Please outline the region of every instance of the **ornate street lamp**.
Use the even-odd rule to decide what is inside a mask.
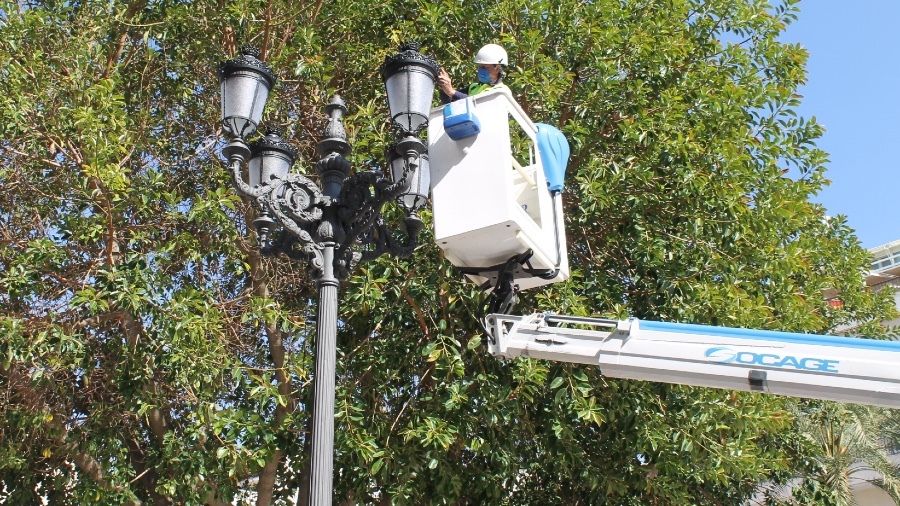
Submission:
[[[264,137],[250,144],[250,158],[248,166],[248,180],[251,188],[259,188],[265,183],[267,184],[286,179],[290,169],[298,155],[295,148],[281,138],[280,132],[270,128]],[[279,228],[270,215],[268,209],[262,208],[253,223],[262,245],[266,244],[272,233]]]
[[[386,88],[391,118],[395,125],[404,132],[414,134],[427,125],[432,102],[433,92],[439,68],[435,60],[418,52],[419,43],[407,43],[400,46],[400,52],[387,58],[381,68],[381,73]]]
[[[251,156],[248,169],[249,180],[251,187],[259,187],[264,182],[268,183],[274,180],[285,179],[297,156],[297,150],[291,145],[282,139],[279,130],[269,129],[264,137],[250,144]]]
[[[222,123],[225,130],[233,137],[246,138],[254,133],[259,123],[270,91],[276,80],[274,73],[265,63],[259,60],[259,50],[250,46],[242,46],[240,50],[240,55],[234,59],[225,62],[220,66],[221,106]]]
[[[260,250],[265,256],[282,254],[307,264],[318,288],[316,364],[309,494],[311,505],[331,505],[332,498],[335,372],[338,295],[339,285],[358,263],[386,254],[409,256],[417,245],[422,223],[416,213],[427,203],[430,181],[426,144],[416,136],[427,124],[438,67],[434,60],[418,52],[418,43],[402,44],[399,54],[387,57],[381,69],[387,91],[391,120],[398,129],[399,139],[388,149],[389,179],[379,172],[361,171],[352,174],[347,156],[351,150],[342,121],[348,109],[338,95],[325,107],[328,121],[317,147],[320,158],[315,165],[320,184],[290,170],[298,152],[274,130],[248,145],[247,140],[256,130],[275,77],[253,48],[243,47],[239,57],[222,64],[220,72],[222,95],[222,124],[230,143],[223,149],[238,193],[254,201],[258,210],[254,225]],[[383,205],[395,201],[404,209],[405,217],[396,234],[382,216]]]

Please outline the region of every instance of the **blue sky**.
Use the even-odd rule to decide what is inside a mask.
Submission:
[[[866,248],[900,239],[900,27],[900,0],[863,0],[856,2],[841,0],[804,0],[800,5],[799,19],[788,28],[781,40],[800,43],[809,51],[808,83],[798,91],[804,98],[798,112],[805,117],[815,116],[827,131],[817,144],[831,155],[827,175],[833,183],[813,200],[824,204],[830,215],[844,214]]]

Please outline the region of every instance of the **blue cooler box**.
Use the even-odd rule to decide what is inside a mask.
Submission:
[[[480,122],[475,114],[474,100],[471,96],[467,98],[455,101],[446,105],[443,110],[444,121],[443,123],[444,129],[450,138],[454,140],[460,140],[477,135],[481,131]]]

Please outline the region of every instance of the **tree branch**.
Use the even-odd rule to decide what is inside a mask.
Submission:
[[[141,322],[137,320],[130,311],[118,311],[119,321],[125,334],[127,344],[130,349],[135,349],[140,339],[144,334],[143,326]],[[169,426],[168,421],[163,411],[157,407],[152,407],[147,414],[147,422],[150,429],[158,443],[162,443]],[[156,394],[155,390],[145,384],[144,392],[151,394]]]
[[[272,0],[268,0],[266,5],[265,16],[263,31],[263,36],[262,47],[260,51],[261,57],[264,61],[267,57],[270,46],[272,14]]]
[[[319,15],[324,3],[324,0],[317,0],[313,10],[312,11],[310,16],[309,23],[312,27],[315,23]]]
[[[112,39],[117,39],[116,45],[113,50],[109,53],[104,71],[101,77],[104,79],[110,75],[119,57],[120,57],[127,39],[128,32],[120,24]],[[129,22],[138,12],[144,8],[147,0],[135,0],[127,7],[123,21],[125,23]]]
[[[284,345],[284,333],[279,329],[276,324],[266,325],[266,334],[270,355],[274,366],[278,392],[281,402],[277,402],[273,424],[275,430],[279,430],[285,419],[295,409],[295,401],[292,395],[290,377],[285,367],[286,357],[286,351]],[[277,473],[284,453],[280,448],[276,448],[261,471],[257,485],[257,506],[268,506],[272,501]],[[251,286],[255,296],[265,298],[269,297],[269,288],[262,270],[262,256],[255,250],[250,253],[249,263],[251,267]]]
[[[427,324],[424,312],[421,307],[410,295],[404,287],[402,294],[405,300],[413,309],[418,324],[423,334],[427,339],[431,340],[431,334]]]

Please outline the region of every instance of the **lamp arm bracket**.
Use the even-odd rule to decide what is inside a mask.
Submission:
[[[292,236],[283,245],[282,250],[290,259],[300,261],[305,261],[312,272],[312,277],[317,278],[323,274],[325,261],[322,244],[314,242],[304,242]]]
[[[404,220],[406,231],[405,238],[401,240],[397,239],[385,222],[383,218],[379,216],[371,229],[370,242],[376,246],[374,248],[362,251],[362,261],[372,260],[386,253],[401,258],[410,256],[418,245],[418,238],[423,226],[421,219],[416,214],[410,214]]]
[[[362,259],[362,253],[353,250],[349,248],[343,248],[335,252],[334,268],[336,277],[339,279],[346,279],[359,263]]]
[[[256,188],[252,187],[244,181],[241,172],[243,157],[235,156],[230,158],[229,163],[232,174],[232,181],[235,188],[241,195],[248,198],[257,199],[267,192],[271,190],[271,186],[267,184],[263,184]]]
[[[273,200],[271,193],[260,197],[260,202],[261,206],[269,210],[276,217],[276,221],[297,241],[301,243],[315,243],[311,233],[303,227],[306,223],[299,223],[295,221],[286,213],[280,200]]]
[[[281,179],[269,193],[271,201],[277,203],[293,221],[302,225],[311,225],[321,220],[323,215],[324,197],[316,184],[306,177],[292,172],[286,179]]]
[[[272,211],[282,225],[278,238],[271,241],[261,249],[265,255],[275,255],[283,253],[292,260],[306,262],[314,278],[320,277],[324,271],[325,260],[323,250],[323,245],[315,241],[309,231],[290,221],[282,211],[272,207]]]
[[[372,228],[381,218],[381,209],[385,203],[395,198],[402,192],[402,188],[394,188],[397,184],[392,184],[389,180],[374,172],[362,172],[355,174],[346,180],[342,196],[342,205],[339,215],[347,232],[345,237],[338,249],[337,254],[341,255],[351,248],[354,243],[369,232]]]

